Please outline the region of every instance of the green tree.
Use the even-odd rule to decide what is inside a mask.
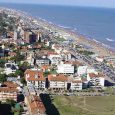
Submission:
[[[9,104],[9,105],[14,107],[16,103],[16,101],[8,99],[6,99],[6,103]]]
[[[5,60],[0,60],[0,67],[3,68],[6,62]]]
[[[28,62],[24,62],[24,63],[19,65],[19,69],[23,71],[24,72],[26,71],[24,70],[30,69],[30,64]]]
[[[5,74],[0,74],[0,82],[2,83],[6,81],[7,81],[7,75]]]
[[[23,71],[20,70],[16,70],[15,75],[18,76],[19,76],[23,77],[24,75]]]
[[[21,80],[20,80],[23,85],[26,85],[27,83],[24,77],[22,77]]]

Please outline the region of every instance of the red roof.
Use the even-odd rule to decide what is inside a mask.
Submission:
[[[48,75],[48,80],[51,81],[62,81],[63,82],[68,81],[68,77],[67,77],[62,74],[60,74],[55,76],[53,75]]]
[[[26,74],[30,75],[29,76],[27,79],[27,80],[32,81],[45,81],[45,79],[43,75],[43,72],[35,70],[26,70],[25,73]]]

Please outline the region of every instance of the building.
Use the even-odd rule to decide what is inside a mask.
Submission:
[[[41,68],[42,71],[45,72],[50,72],[51,70],[51,66],[45,65],[44,64]]]
[[[5,64],[4,74],[5,72],[7,75],[13,73],[15,73],[18,68],[17,64],[13,63],[9,63],[11,62]]]
[[[25,100],[26,105],[27,104],[29,112],[29,115],[46,115],[46,109],[40,97],[39,96],[31,95],[28,97],[26,95]],[[30,98],[29,99],[29,97],[30,97]]]
[[[67,63],[63,64],[65,63],[61,63],[57,65],[57,73],[62,74],[74,74],[74,66],[70,63],[71,64]]]
[[[67,61],[71,60],[72,58],[72,57],[71,53],[67,52],[63,52],[62,54],[61,52],[61,59]]]
[[[50,59],[49,59],[45,56],[41,57],[36,57],[32,59],[32,63],[35,65],[41,66],[44,65],[50,65]]]
[[[59,75],[48,75],[49,87],[49,89],[54,90],[66,90],[67,88],[67,84],[68,78],[65,76],[61,74]]]
[[[73,77],[70,81],[70,78],[62,74],[57,74],[59,75],[48,75],[49,87],[49,89],[58,91],[69,90],[75,91],[82,90],[82,81],[80,80],[75,80]]]
[[[4,82],[0,87],[0,101],[4,102],[8,99],[14,100],[17,101],[18,93],[20,90],[19,91],[19,86],[16,84],[12,82]]]
[[[27,84],[27,86],[33,85],[36,89],[43,90],[45,89],[45,81],[46,81],[44,77],[43,76],[43,72],[35,70],[29,70],[29,69],[25,71],[25,77]]]
[[[48,52],[48,57],[51,61],[52,66],[53,65],[57,65],[61,60],[61,56],[57,53],[53,52]]]
[[[87,76],[87,80],[90,88],[91,87],[104,87],[105,79],[104,80],[104,75],[100,73],[88,73]]]
[[[87,68],[89,67],[85,66],[80,66],[77,68],[77,72],[78,76],[80,76],[87,73]]]
[[[70,84],[70,89],[73,91],[77,91],[82,90],[82,81],[80,80],[73,80]]]

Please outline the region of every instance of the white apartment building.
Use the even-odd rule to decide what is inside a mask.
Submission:
[[[13,73],[15,73],[18,68],[17,64],[13,63],[6,63],[5,66],[4,73],[8,74],[6,75]]]
[[[82,81],[80,80],[74,80],[74,79],[71,81],[69,81],[68,77],[63,75],[64,74],[61,74],[57,75],[49,75],[48,77],[49,85],[49,89],[54,90],[82,90]]]
[[[97,73],[88,73],[87,76],[87,80],[91,88],[92,87],[104,87],[105,80],[103,74],[99,73],[95,74]]]
[[[43,72],[42,72],[35,70],[27,70],[26,69],[25,74],[27,85],[28,86],[32,85],[36,87],[35,88],[42,90],[46,89],[45,88],[45,81],[46,81],[44,77],[43,76]]]
[[[48,57],[50,60],[52,65],[57,65],[61,60],[61,56],[59,54],[55,53],[50,53],[49,52]]]
[[[79,66],[77,70],[78,77],[79,76],[80,76],[87,73],[87,68],[89,67],[85,66]]]
[[[63,90],[67,89],[67,77],[66,77],[63,75],[49,75],[48,77],[49,85],[49,89],[56,90]]]
[[[57,65],[57,73],[62,74],[74,74],[74,66],[71,64],[67,64],[61,63]]]
[[[82,81],[80,80],[76,80],[71,82],[71,86],[70,89],[75,91],[75,90],[79,91],[77,90],[82,90]]]

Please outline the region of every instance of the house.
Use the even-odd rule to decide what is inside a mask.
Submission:
[[[60,56],[61,54],[61,59],[67,61],[71,60],[72,58],[72,57],[71,53],[66,51],[66,52],[61,53]]]
[[[30,94],[30,98],[26,96],[25,99],[25,103],[27,104],[29,112],[29,115],[46,115],[46,109],[40,97],[39,96],[31,95]]]
[[[49,87],[49,89],[54,90],[66,90],[67,88],[67,84],[68,78],[62,74],[58,74],[60,75],[48,75]]]
[[[70,89],[74,91],[82,90],[82,81],[80,80],[73,80],[70,85]]]
[[[87,76],[87,80],[90,88],[91,87],[104,87],[105,79],[103,74],[101,73],[88,73]]]
[[[58,91],[69,90],[75,91],[76,90],[82,90],[82,81],[80,80],[75,80],[73,77],[70,81],[70,78],[62,74],[57,74],[59,75],[48,75],[49,87],[49,89]]]
[[[48,52],[48,54],[47,54],[49,59],[51,60],[51,64],[53,65],[57,65],[61,60],[61,57],[58,53],[54,52]]]
[[[35,88],[42,90],[46,89],[45,88],[45,81],[46,81],[43,75],[43,72],[37,70],[33,70],[29,69],[27,70],[26,70],[24,74],[25,74],[25,78],[27,83],[27,86],[31,85],[35,86]]]
[[[8,74],[6,75],[13,73],[15,73],[18,68],[17,64],[9,62],[10,63],[6,63],[5,66],[4,73]]]
[[[50,59],[49,59],[45,56],[41,57],[36,57],[32,59],[32,64],[40,66],[45,65],[50,65]]]
[[[97,58],[96,56],[96,60],[99,62],[103,62],[104,61],[104,57],[102,57],[98,56]]]
[[[53,48],[55,52],[59,54],[62,52],[63,48],[58,44],[52,44],[52,50]]]
[[[77,72],[78,76],[80,76],[87,73],[87,68],[89,67],[85,66],[80,66],[77,68]]]
[[[61,63],[57,65],[57,73],[62,74],[74,74],[74,66],[70,63],[65,63],[61,62]]]
[[[41,68],[43,72],[49,72],[51,70],[51,66],[45,65],[44,64]]]
[[[20,90],[19,91],[19,86],[15,83],[8,81],[10,82],[3,82],[5,83],[1,84],[0,89],[0,101],[4,102],[8,99],[11,99],[17,101],[18,93]]]
[[[15,52],[10,52],[7,54],[11,57],[13,57],[17,55]]]

